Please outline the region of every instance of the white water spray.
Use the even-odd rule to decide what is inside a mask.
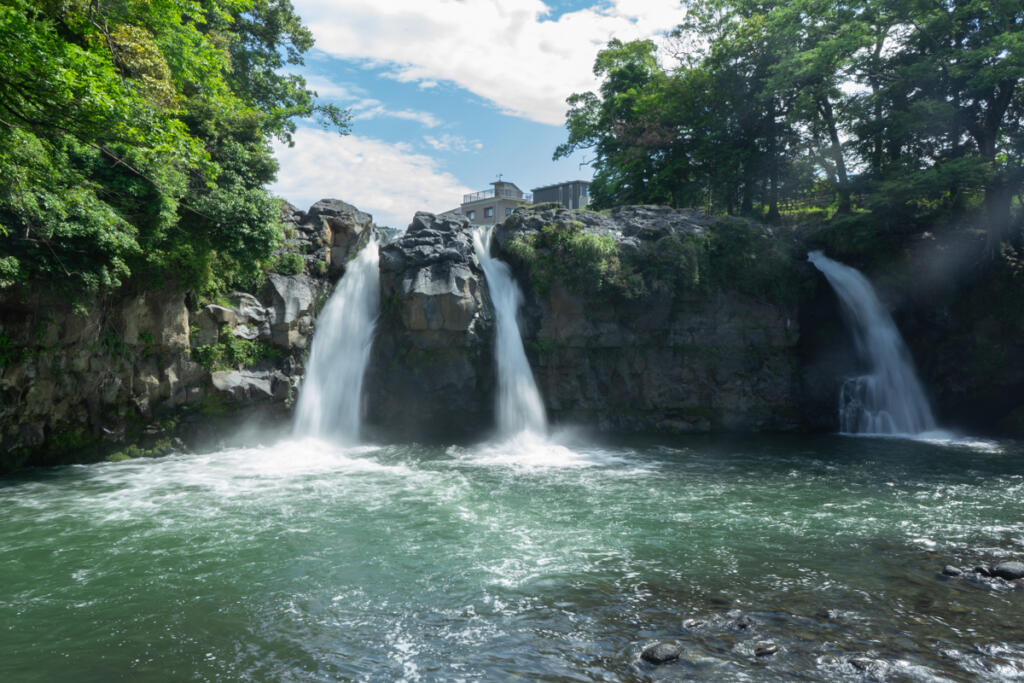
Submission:
[[[808,254],[808,260],[823,273],[837,294],[849,321],[856,348],[870,362],[870,374],[847,379],[841,388],[839,404],[840,430],[845,433],[883,435],[919,435],[936,429],[935,421],[927,399],[915,372],[911,356],[890,314],[882,305],[870,283],[859,271],[830,259],[818,250]]]
[[[544,407],[525,353],[517,320],[517,313],[522,301],[522,294],[507,265],[499,260],[491,257],[489,248],[492,232],[486,229],[477,229],[473,235],[475,252],[485,274],[496,317],[496,353],[499,389],[497,400],[497,411],[499,432],[502,437],[511,437],[525,432],[540,435],[546,434],[547,425]]]
[[[342,442],[358,442],[361,417],[363,379],[369,358],[375,326],[379,311],[379,252],[377,239],[372,239],[349,265],[319,317],[306,372],[296,409],[294,432],[297,436],[329,437]]]

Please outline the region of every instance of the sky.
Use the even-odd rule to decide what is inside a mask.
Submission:
[[[459,206],[463,194],[488,188],[499,176],[524,190],[573,179],[590,180],[592,172],[583,153],[553,162],[554,147],[566,141],[565,100],[570,94],[598,88],[592,69],[595,55],[611,39],[653,38],[673,28],[683,18],[679,0],[373,0],[292,0],[298,14],[313,33],[317,43],[297,70],[322,100],[351,110],[353,131],[347,137],[324,131],[311,122],[301,122],[292,147],[275,143],[280,172],[270,191],[304,210],[320,198],[340,198],[373,215],[376,224],[405,228],[417,210],[443,212]]]

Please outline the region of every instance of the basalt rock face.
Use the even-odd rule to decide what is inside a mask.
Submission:
[[[143,291],[72,303],[66,298],[43,289],[0,292],[0,454],[0,471],[26,465],[44,465],[93,460],[129,448],[136,453],[215,445],[223,435],[248,421],[266,426],[287,420],[298,388],[317,313],[330,292],[332,271],[325,264],[337,264],[336,273],[370,237],[371,217],[338,200],[324,200],[305,213],[285,204],[281,219],[291,227],[285,251],[301,255],[301,272],[294,274],[270,273],[259,292],[231,292],[214,303],[186,305],[191,297],[181,291]]]
[[[520,326],[538,385],[553,421],[593,425],[616,431],[679,432],[793,430],[801,425],[797,363],[798,317],[795,300],[729,290],[729,285],[672,286],[668,275],[656,270],[624,276],[619,290],[603,289],[596,295],[566,277],[543,280],[523,258],[522,244],[543,245],[542,231],[590,235],[601,238],[605,249],[614,246],[603,267],[616,269],[680,249],[680,245],[706,245],[709,232],[716,233],[718,221],[695,212],[664,207],[626,207],[608,215],[551,208],[518,213],[496,229],[493,249],[499,257],[509,261],[528,295]],[[745,225],[736,229],[762,231],[761,226]]]
[[[381,311],[366,378],[367,431],[385,438],[437,441],[465,440],[483,434],[493,423],[494,407],[493,314],[486,291],[485,278],[474,251],[471,228],[464,218],[442,218],[428,213],[417,213],[405,234],[380,249]]]

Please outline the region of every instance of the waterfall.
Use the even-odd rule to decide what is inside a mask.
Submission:
[[[547,426],[544,407],[525,353],[517,320],[517,313],[522,301],[522,293],[506,264],[490,256],[491,230],[479,229],[473,233],[474,249],[484,271],[496,317],[496,353],[499,389],[497,399],[498,426],[500,435],[508,437],[522,433],[545,434]]]
[[[358,442],[361,413],[363,379],[369,357],[375,325],[379,310],[379,252],[377,240],[372,237],[369,242],[349,265],[318,319],[308,364],[296,408],[294,432],[297,436],[331,437],[341,441]]]
[[[827,258],[820,250],[809,253],[808,260],[823,273],[838,296],[851,329],[857,351],[870,363],[870,374],[847,379],[841,388],[839,402],[840,430],[845,433],[886,435],[891,434],[915,435],[935,430],[936,426],[928,401],[917,377],[910,354],[890,314],[882,305],[869,281],[859,271]]]

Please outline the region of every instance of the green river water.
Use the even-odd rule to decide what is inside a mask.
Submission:
[[[979,581],[945,579],[941,567],[1024,558],[1024,450],[1017,444],[943,443],[840,437],[689,438],[603,443],[566,434],[552,441],[444,448],[402,446],[342,448],[315,441],[32,472],[0,482],[0,681],[671,680],[1002,680],[1024,677],[1024,590]],[[680,661],[656,667],[638,659],[645,645],[674,639],[685,648]],[[764,640],[779,646],[776,655],[756,658],[753,649]]]

